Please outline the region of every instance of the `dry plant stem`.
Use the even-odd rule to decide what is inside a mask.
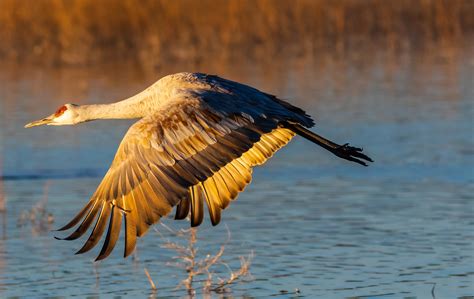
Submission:
[[[190,294],[192,294],[194,290],[192,286],[194,278],[194,276],[198,274],[195,270],[196,264],[196,255],[197,249],[195,248],[196,238],[196,228],[191,228],[190,231],[190,235],[188,245],[188,255],[184,257],[185,262],[186,260],[189,264],[186,270],[188,272],[188,276],[183,282],[183,283]]]
[[[238,271],[234,271],[226,264],[221,260],[225,250],[225,246],[230,239],[230,232],[228,229],[228,238],[215,255],[208,255],[204,258],[198,259],[198,250],[196,246],[197,240],[197,228],[193,228],[176,231],[166,225],[162,224],[165,229],[177,236],[182,237],[187,237],[187,245],[183,246],[175,242],[167,241],[164,247],[173,250],[179,254],[174,259],[183,262],[177,262],[176,265],[185,269],[187,273],[187,277],[181,281],[177,288],[184,286],[191,297],[195,294],[195,290],[193,284],[196,280],[195,278],[200,275],[207,275],[207,279],[202,281],[203,295],[209,295],[210,292],[222,292],[225,287],[234,283],[243,277],[250,276],[249,269],[253,255],[253,251],[248,258],[241,257],[241,265]],[[218,264],[226,266],[230,272],[230,276],[226,279],[219,279],[218,283],[214,283],[213,274],[211,268]],[[163,236],[160,231],[156,231],[162,238]]]
[[[197,261],[196,258],[197,250],[195,246],[196,240],[197,228],[191,228],[190,230],[188,246],[187,251],[187,255],[181,257],[184,261],[188,263],[186,270],[189,276],[181,282],[186,288],[190,294],[194,293],[193,285],[194,277],[206,273],[208,274],[208,278],[204,285],[204,289],[207,289],[207,285],[212,285],[212,275],[209,268],[218,263],[223,254],[225,249],[224,245],[220,248],[219,252],[213,256],[208,256],[203,260]]]
[[[251,262],[253,258],[253,251],[248,257],[248,258],[241,257],[241,266],[239,270],[237,271],[231,271],[231,274],[229,278],[220,282],[214,287],[209,290],[215,291],[219,291],[226,286],[232,284],[239,279],[250,274],[249,270]]]
[[[99,268],[99,263],[92,263],[93,269],[94,269],[94,273],[96,278],[96,283],[95,288],[98,289],[100,284],[99,285],[100,281],[100,276],[98,268]]]
[[[144,269],[145,274],[147,277],[149,282],[152,289],[153,290],[157,290],[156,286],[151,277],[146,267]]]
[[[48,212],[46,208],[48,200],[48,193],[50,181],[46,181],[44,185],[43,198],[37,203],[29,210],[22,211],[18,219],[17,225],[21,227],[29,223],[31,224],[31,229],[33,236],[43,232],[49,231],[53,222],[54,222],[54,218],[52,214]]]

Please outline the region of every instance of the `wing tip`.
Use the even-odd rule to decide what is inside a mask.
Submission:
[[[127,257],[134,252],[136,247],[132,248],[134,249],[129,250],[125,250],[124,253],[123,258],[127,258]]]
[[[202,222],[202,220],[198,221],[200,220],[194,220],[192,217],[191,220],[191,227],[198,227]]]
[[[99,256],[97,256],[94,260],[94,262],[98,262],[108,257],[109,254],[99,254]]]
[[[211,218],[211,222],[212,226],[216,226],[220,223],[220,219],[215,220]]]

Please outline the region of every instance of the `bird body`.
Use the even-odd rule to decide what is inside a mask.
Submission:
[[[111,104],[93,105],[83,105],[65,104],[54,114],[42,120],[30,123],[26,127],[41,125],[70,125],[97,119],[123,119],[140,118],[129,129],[122,141],[110,168],[87,204],[73,219],[59,230],[66,230],[78,225],[75,231],[64,239],[71,240],[80,238],[95,221],[89,238],[78,253],[86,252],[97,244],[108,227],[104,243],[97,259],[102,259],[108,256],[116,244],[123,220],[125,229],[125,256],[129,255],[135,247],[137,237],[143,236],[151,225],[170,212],[176,206],[175,219],[184,219],[189,215],[192,227],[201,225],[204,215],[204,202],[207,203],[211,223],[216,226],[221,220],[221,212],[251,181],[252,168],[263,163],[298,134],[332,152],[342,158],[365,165],[362,160],[373,161],[357,148],[346,145],[340,146],[308,130],[315,123],[303,110],[273,96],[246,85],[214,76],[198,73],[180,73],[164,77],[140,93],[128,99]]]

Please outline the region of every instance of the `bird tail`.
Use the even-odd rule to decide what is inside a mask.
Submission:
[[[351,146],[347,143],[343,145],[340,145],[329,140],[307,129],[300,124],[292,123],[283,123],[284,127],[290,129],[297,134],[302,137],[320,146],[329,151],[340,158],[360,164],[364,166],[368,166],[366,162],[374,162],[371,158],[366,155],[362,153],[363,149]]]

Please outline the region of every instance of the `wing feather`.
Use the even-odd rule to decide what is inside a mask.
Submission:
[[[62,231],[67,230],[75,226],[84,216],[90,212],[90,208],[94,203],[94,201],[89,201],[80,211],[72,220],[62,227],[56,230],[58,231]]]
[[[276,140],[278,134],[279,143],[275,141],[276,145],[272,142],[262,140],[256,143],[252,148],[239,158],[235,159],[216,172],[202,183],[198,184],[202,187],[207,204],[212,225],[216,225],[220,222],[221,216],[221,211],[229,205],[230,201],[236,198],[239,192],[243,191],[246,186],[250,183],[251,179],[252,166],[259,165],[269,158],[280,148],[288,143],[295,134],[287,129],[279,128],[262,136],[262,138],[267,136],[269,140]],[[175,219],[184,219],[187,215],[188,210],[182,211],[181,202],[176,211],[176,215]],[[259,158],[251,164],[245,162],[244,156],[254,155],[258,154]],[[191,211],[194,201],[181,201],[186,205],[191,205]],[[203,201],[195,202],[200,205]],[[190,188],[194,189],[197,185]],[[265,151],[264,155],[261,151]],[[200,210],[203,207],[199,206]],[[197,219],[202,221],[202,218]]]
[[[77,229],[71,234],[67,237],[62,240],[74,240],[80,237],[85,233],[92,223],[96,217],[99,211],[100,205],[98,200],[96,200],[90,209],[87,215]]]
[[[219,201],[220,201],[218,192],[217,191],[214,180],[211,178],[204,183],[204,191],[208,208],[210,218],[213,226],[217,225],[220,221],[221,217],[221,209],[219,206]]]
[[[110,204],[106,202],[102,203],[101,211],[94,227],[88,239],[82,248],[77,251],[76,254],[79,254],[84,253],[88,251],[94,247],[99,241],[105,231],[106,225],[108,218],[107,218],[109,214]]]
[[[135,218],[136,230],[136,235],[139,237],[143,236],[147,231],[149,226],[148,225],[146,221],[146,211],[144,211],[143,206],[142,208],[141,202],[136,200],[133,190],[132,190],[128,196],[128,198],[130,198],[129,204],[134,220]]]
[[[130,255],[134,250],[136,245],[137,231],[137,225],[135,220],[136,218],[131,214],[126,214],[124,215],[125,227],[125,240],[124,257],[126,257]]]
[[[203,211],[203,196],[202,189],[199,184],[196,185],[190,188],[191,196],[191,226],[193,227],[198,226],[202,223],[203,219],[204,212]]]
[[[175,220],[180,220],[184,219],[188,216],[190,209],[190,203],[189,199],[185,198],[178,203],[176,210]]]
[[[116,207],[118,206],[114,205],[112,207],[109,225],[106,237],[102,248],[99,254],[95,261],[101,260],[105,258],[110,254],[114,247],[117,241],[119,236],[122,219],[121,211]]]

